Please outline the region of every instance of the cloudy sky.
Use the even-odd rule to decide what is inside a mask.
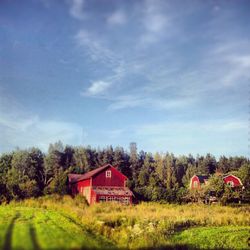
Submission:
[[[164,152],[168,151],[178,154],[204,154],[209,152],[215,155],[248,155],[249,82],[250,74],[250,1],[191,1],[93,0],[0,0],[0,152],[10,151],[17,147],[24,148],[36,145],[46,152],[49,143],[59,140],[66,144],[77,145],[90,145],[94,147],[110,145],[127,147],[131,141],[136,141],[139,150]]]

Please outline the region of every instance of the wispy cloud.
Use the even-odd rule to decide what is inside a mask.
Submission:
[[[119,39],[114,47],[113,38],[105,33],[97,36],[93,31],[80,30],[75,37],[78,43],[94,61],[101,64],[101,69],[107,68],[103,77],[97,77],[82,93],[91,97],[109,100],[111,104],[106,108],[110,111],[140,107],[147,109],[171,111],[193,107],[195,110],[202,109],[213,97],[213,102],[223,105],[230,105],[229,94],[220,99],[218,94],[222,95],[231,88],[239,85],[243,86],[249,76],[249,43],[237,37],[227,42],[227,36],[218,36],[212,31],[223,22],[223,9],[219,9],[221,13],[218,20],[202,24],[191,34],[186,30],[187,26],[186,21],[190,21],[192,12],[204,11],[204,6],[198,4],[184,9],[180,10],[170,2],[160,1],[146,1],[138,8],[134,8],[126,19],[131,18],[137,28],[132,44],[128,43],[127,49]],[[114,23],[121,24],[125,15],[120,9],[112,13],[107,20],[107,25]],[[205,39],[212,40],[212,44],[204,43],[193,45],[193,41],[200,32],[201,27],[206,28],[209,33],[204,35]],[[159,48],[154,47],[154,53],[147,48],[158,41]],[[177,16],[177,12],[183,14]],[[239,91],[234,94],[240,95]],[[210,6],[212,11],[214,6]]]
[[[161,7],[162,3],[158,1],[158,4],[152,1],[148,1],[146,2],[145,15],[143,19],[143,23],[147,31],[148,30],[149,32],[156,33],[163,32],[166,27],[168,24],[168,19],[166,13],[163,14],[163,9],[161,9]]]
[[[236,38],[234,42],[229,43],[223,39],[211,49],[211,51],[206,53],[207,57],[204,66],[206,67],[208,66],[213,71],[213,75],[217,77],[217,84],[221,87],[225,87],[236,86],[245,82],[250,76],[250,51],[249,47],[250,43],[242,43],[242,41]]]
[[[145,1],[144,6],[143,13],[141,19],[141,21],[143,25],[145,30],[142,34],[139,40],[139,46],[144,46],[142,47],[149,45],[158,41],[167,34],[170,33],[170,29],[169,29],[172,24],[171,17],[170,19],[170,15],[166,10],[166,2],[160,1]]]
[[[1,92],[0,111],[0,152],[10,151],[17,147],[24,148],[36,146],[41,148],[42,150],[46,151],[49,144],[54,142],[60,140],[64,143],[69,144],[81,144],[82,129],[80,125],[75,123],[67,122],[59,120],[54,120],[42,119],[37,115],[31,114],[20,107],[20,104],[16,105],[10,97],[6,98]]]
[[[208,120],[204,120],[183,122],[173,122],[173,121],[157,123],[146,124],[138,126],[138,128],[135,127],[135,133],[139,135],[147,135],[151,136],[156,135],[161,135],[165,132],[174,133],[172,132],[176,133],[181,130],[185,133],[186,133],[197,130],[203,131],[204,133],[209,132],[224,132],[226,133],[232,131],[245,129],[245,131],[248,127],[248,125],[246,121],[231,120]]]
[[[107,108],[111,111],[114,111],[122,109],[130,108],[134,108],[138,107],[148,109],[154,109],[163,110],[176,109],[185,107],[189,106],[194,103],[194,100],[190,98],[190,99],[185,98],[175,99],[168,98],[164,99],[159,97],[155,98],[145,95],[120,95],[122,96],[117,96],[111,99],[113,100],[112,104]]]
[[[226,155],[236,155],[243,152],[247,154],[247,141],[246,137],[248,126],[247,121],[222,119],[218,120],[211,120],[203,119],[205,120],[193,121],[173,121],[138,125],[133,128],[133,134],[137,141],[144,141],[146,150],[152,148],[156,151],[164,151],[177,152],[180,154],[186,154],[191,153],[195,155],[198,153],[201,154],[205,154],[209,152],[214,154],[217,156],[225,154]],[[146,146],[150,144],[150,147]]]
[[[113,26],[114,25],[122,25],[126,23],[127,21],[127,17],[124,11],[120,10],[117,10],[111,14],[107,19],[107,22],[108,24]]]
[[[86,17],[84,11],[85,0],[70,0],[70,12],[71,16],[79,20],[81,20],[85,18]]]
[[[117,57],[108,47],[104,45],[104,41],[98,36],[84,29],[82,29],[78,31],[79,32],[75,35],[75,39],[77,43],[93,61],[97,61],[101,62],[105,64],[108,64],[112,66],[117,64]]]
[[[91,96],[101,95],[105,93],[111,86],[111,82],[99,81],[95,81],[97,82],[93,82],[86,91],[82,93],[82,95],[86,95]]]

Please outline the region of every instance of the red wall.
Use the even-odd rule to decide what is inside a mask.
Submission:
[[[126,179],[126,177],[122,175],[119,171],[112,167],[110,167],[106,169],[92,178],[92,186],[120,186],[124,187],[124,183]],[[107,170],[111,170],[111,178],[106,178],[106,172]]]
[[[194,176],[191,180],[191,189],[200,189],[200,184],[199,180],[197,176]],[[194,181],[197,181],[197,187],[194,187]]]
[[[81,187],[85,187],[90,186],[90,179],[88,179],[86,180],[80,181],[76,183],[72,184],[71,185],[72,194],[75,195],[79,193],[80,193]]]
[[[92,204],[96,203],[97,199],[97,195],[96,194],[92,189],[91,187],[91,193],[90,204]]]
[[[226,184],[231,181],[233,181],[235,187],[236,186],[240,186],[241,184],[239,180],[233,176],[228,176],[223,179]]]

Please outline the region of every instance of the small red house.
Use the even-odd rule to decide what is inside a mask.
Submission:
[[[127,177],[120,172],[110,164],[108,164],[103,166],[89,172],[81,175],[77,174],[69,174],[68,177],[69,182],[69,186],[73,195],[80,194],[86,197],[89,204],[92,204],[98,202],[104,202],[113,201],[125,204],[132,204],[132,199],[133,193],[126,186]]]
[[[202,186],[207,184],[209,180],[209,177],[204,175],[195,175],[191,178],[190,183],[190,189],[194,190],[203,188],[202,187]],[[240,179],[237,177],[231,174],[230,174],[223,177],[222,177],[225,184],[227,184],[234,188],[239,187],[243,187],[243,185]]]
[[[224,183],[225,183],[229,185],[234,188],[237,187],[242,187],[243,185],[241,181],[238,177],[235,176],[230,174],[231,175],[227,175],[223,177]]]
[[[204,184],[205,186],[207,182],[209,177],[205,175],[195,175],[191,178],[190,183],[190,189],[194,189],[193,190],[197,189],[201,189]]]

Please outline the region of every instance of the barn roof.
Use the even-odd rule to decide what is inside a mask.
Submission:
[[[238,177],[232,174],[226,174],[223,176],[223,180],[224,180],[228,177],[232,177],[237,179],[241,185],[243,185],[241,179]]]
[[[80,179],[83,175],[81,174],[68,174],[69,182],[75,182]]]
[[[104,170],[109,167],[113,167],[112,166],[111,164],[107,164],[103,166],[102,166],[91,171],[81,175],[69,174],[68,176],[69,178],[69,182],[71,182],[71,183],[80,181],[88,179],[103,171]],[[73,176],[73,178],[71,181],[71,175]]]
[[[196,175],[198,178],[200,183],[205,183],[205,180],[208,180],[209,176],[205,175]]]
[[[106,195],[123,196],[131,196],[134,194],[128,189],[130,188],[124,187],[106,187],[108,186],[103,187],[97,186],[99,187],[94,187],[92,188],[95,193],[99,195]]]

